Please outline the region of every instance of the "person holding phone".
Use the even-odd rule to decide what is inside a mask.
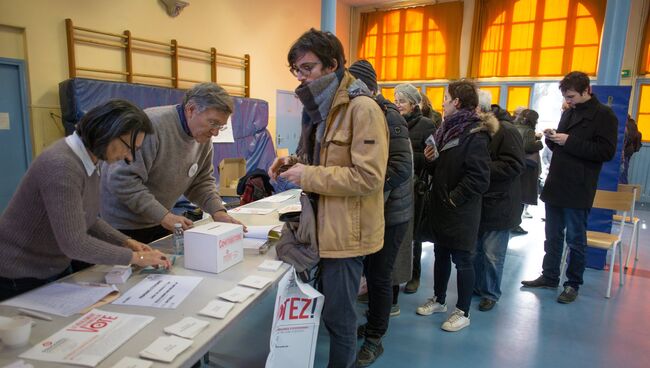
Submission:
[[[566,75],[560,83],[559,87],[569,108],[563,112],[557,129],[545,129],[544,134],[547,145],[553,153],[548,175],[541,196],[546,208],[544,255],[541,274],[537,279],[522,281],[524,287],[557,289],[560,279],[560,266],[565,240],[569,250],[569,259],[563,291],[557,298],[558,303],[569,304],[577,299],[579,287],[583,284],[583,275],[585,267],[586,235],[587,218],[595,196],[598,179],[603,162],[611,160],[616,151],[618,126],[617,119],[611,108],[601,103],[591,90],[589,77],[584,73],[575,71]]]

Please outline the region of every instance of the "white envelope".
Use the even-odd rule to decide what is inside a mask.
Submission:
[[[261,289],[263,288],[268,284],[272,282],[271,278],[253,275],[251,275],[242,280],[237,284],[244,286],[249,287],[251,287],[257,289]]]
[[[199,314],[220,319],[225,318],[229,311],[233,308],[235,304],[230,302],[217,300],[213,300],[208,303],[203,309],[198,312]]]
[[[237,286],[232,289],[218,295],[221,298],[233,302],[242,302],[244,301],[255,293],[254,289],[243,287]]]
[[[282,266],[283,262],[278,260],[265,260],[259,265],[257,266],[258,270],[263,271],[274,272],[276,271]]]
[[[146,348],[139,353],[141,357],[149,359],[168,363],[173,361],[177,356],[192,345],[193,341],[191,340],[175,336],[164,336],[158,338]]]
[[[172,325],[166,327],[162,330],[166,333],[178,336],[185,338],[192,339],[196,336],[208,326],[209,322],[192,317],[187,317]]]

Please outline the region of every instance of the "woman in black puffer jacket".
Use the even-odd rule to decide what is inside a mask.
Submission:
[[[421,96],[418,90],[412,84],[400,84],[395,87],[395,104],[400,112],[407,122],[411,144],[413,149],[413,159],[415,176],[414,207],[414,229],[417,230],[421,212],[423,209],[421,205],[423,193],[419,188],[418,179],[425,165],[424,151],[426,138],[433,134],[436,128],[432,120],[422,115],[419,105],[421,101]],[[421,267],[420,262],[422,250],[422,244],[417,234],[414,232],[413,241],[413,268],[411,280],[407,282],[405,289],[405,293],[415,293],[419,287],[421,271]]]

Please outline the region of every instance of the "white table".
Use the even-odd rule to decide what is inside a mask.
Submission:
[[[193,339],[193,345],[169,364],[154,362],[154,367],[190,367],[205,355],[225,328],[246,317],[246,313],[277,285],[279,280],[289,268],[285,263],[277,272],[266,272],[257,270],[257,266],[265,259],[275,259],[275,249],[273,248],[263,255],[245,252],[244,261],[218,274],[189,270],[182,267],[182,257],[178,259],[170,274],[177,275],[199,276],[204,278],[177,309],[162,309],[108,304],[99,308],[104,310],[125,313],[147,315],[155,317],[153,321],[100,363],[97,367],[110,367],[119,361],[123,356],[139,357],[139,352],[159,337],[164,335],[163,328],[172,324],[188,316],[196,317],[210,322],[210,326]],[[239,281],[252,274],[273,278],[273,283],[258,291],[243,303],[237,303],[224,320],[202,316],[196,313],[210,301],[216,299],[217,294],[224,292],[236,286]],[[68,318],[53,316],[53,322],[34,319],[35,323],[28,346],[12,349],[3,346],[0,351],[0,367],[18,360],[19,355],[35,344],[48,337],[80,317],[75,315]],[[104,282],[106,266],[95,266],[64,278],[68,281],[81,281]],[[267,215],[248,215],[238,214],[236,218],[248,225],[262,225],[276,223],[279,214],[275,211]],[[246,205],[258,208],[271,208],[278,209],[293,203],[298,203],[300,190],[294,190],[283,193],[295,193],[295,196],[283,202],[257,202]],[[147,276],[135,273],[126,283],[118,286],[122,293]],[[18,314],[17,309],[12,307],[0,306],[0,316],[13,316]],[[64,364],[25,360],[37,367],[64,367]],[[171,236],[158,241],[153,245],[162,249],[171,249]]]

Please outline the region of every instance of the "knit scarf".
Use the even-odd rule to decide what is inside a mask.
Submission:
[[[303,112],[301,136],[297,153],[300,159],[304,162],[314,165],[318,165],[320,158],[320,150],[325,129],[325,122],[331,107],[334,97],[344,73],[343,67],[336,72],[325,75],[307,84],[300,86],[294,91],[304,106]]]
[[[434,139],[439,150],[442,150],[447,143],[460,136],[466,128],[480,120],[474,110],[461,109],[450,116],[445,118],[440,128],[435,133]]]

